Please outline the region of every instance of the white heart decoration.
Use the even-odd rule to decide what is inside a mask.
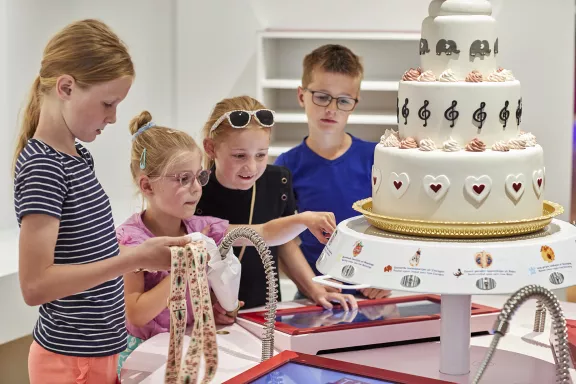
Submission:
[[[438,176],[426,175],[423,179],[423,187],[426,194],[435,201],[440,200],[447,192],[450,186],[450,182],[446,175],[442,175]]]
[[[539,199],[541,195],[544,187],[544,171],[542,170],[537,170],[533,172],[532,181],[533,179],[533,186],[536,194]]]
[[[408,187],[410,182],[409,177],[406,173],[402,173],[398,175],[396,172],[391,172],[389,179],[389,187],[393,194],[396,198],[400,198],[406,191]]]
[[[381,173],[379,169],[374,167],[374,164],[372,167],[372,190],[374,195],[379,189],[381,182]]]
[[[484,200],[490,192],[492,185],[492,181],[490,177],[486,175],[483,175],[479,177],[470,176],[466,178],[465,183],[465,189],[469,196],[478,202],[480,202]]]
[[[511,174],[507,176],[505,184],[506,190],[511,197],[517,202],[523,194],[525,189],[526,178],[523,174],[519,174],[515,175]]]

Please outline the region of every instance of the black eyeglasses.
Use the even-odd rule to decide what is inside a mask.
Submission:
[[[359,100],[351,97],[334,97],[328,94],[323,92],[315,91],[305,88],[302,89],[305,91],[309,91],[312,95],[312,100],[314,104],[322,107],[326,107],[330,105],[333,99],[337,100],[336,104],[338,109],[344,111],[352,111],[355,107]]]
[[[179,182],[182,187],[187,187],[193,184],[196,179],[202,187],[208,183],[211,172],[210,170],[201,170],[195,175],[191,172],[182,172],[177,174],[165,175],[150,175],[150,177],[166,177],[175,179]]]
[[[211,128],[210,132],[214,131],[225,119],[228,119],[229,124],[234,128],[244,128],[248,125],[250,121],[252,116],[254,116],[256,120],[261,126],[266,127],[272,127],[275,121],[274,116],[274,111],[266,109],[260,109],[255,111],[237,110],[227,112],[223,115],[215,122]]]

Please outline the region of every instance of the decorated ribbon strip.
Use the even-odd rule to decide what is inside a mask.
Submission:
[[[169,300],[169,307],[171,316],[170,327],[170,342],[165,377],[165,384],[197,384],[201,356],[204,355],[205,363],[205,370],[203,379],[200,383],[209,383],[215,375],[218,361],[218,354],[216,340],[216,331],[206,271],[208,255],[205,242],[201,241],[188,243],[185,247],[171,247],[172,257],[171,282],[171,288]],[[187,314],[186,301],[186,289],[187,285],[190,293],[194,317],[194,323],[189,347],[182,366],[182,346],[186,329]]]

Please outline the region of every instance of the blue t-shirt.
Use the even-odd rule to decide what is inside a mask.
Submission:
[[[276,158],[275,164],[287,167],[292,172],[294,193],[299,212],[310,211],[333,212],[337,223],[360,214],[352,208],[353,203],[372,196],[372,190],[370,181],[376,143],[362,140],[351,135],[352,143],[349,149],[337,159],[331,160],[325,159],[314,152],[306,145],[306,138],[296,147]],[[308,262],[316,274],[320,275],[315,265],[324,247],[309,230],[305,230],[300,236],[302,242],[301,249]]]

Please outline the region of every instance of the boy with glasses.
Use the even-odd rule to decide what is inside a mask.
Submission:
[[[293,187],[299,211],[326,211],[335,213],[337,223],[359,214],[351,208],[354,202],[371,196],[371,171],[376,143],[364,141],[345,132],[347,121],[359,101],[360,86],[363,75],[363,68],[360,58],[349,49],[343,46],[330,44],[319,47],[305,57],[303,63],[302,86],[298,88],[298,102],[306,110],[309,132],[300,145],[277,157],[275,164],[287,167],[293,174]],[[316,274],[320,274],[315,265],[317,259],[325,247],[307,230],[300,235],[301,241],[300,247],[308,262]],[[390,291],[369,288],[360,291],[364,296],[373,299],[388,296]],[[299,291],[296,298],[302,297]]]

